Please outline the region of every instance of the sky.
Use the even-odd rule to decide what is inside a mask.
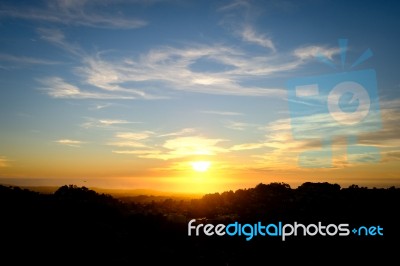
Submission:
[[[302,1],[265,1],[101,0],[95,1],[73,0],[43,1],[0,1],[0,183],[29,186],[56,186],[71,184],[108,188],[139,188],[181,192],[211,192],[252,187],[260,183],[283,182],[295,187],[305,182],[324,182],[337,183],[345,187],[354,184],[371,187],[400,186],[400,52],[400,19],[398,15],[400,4],[395,2],[310,0]]]

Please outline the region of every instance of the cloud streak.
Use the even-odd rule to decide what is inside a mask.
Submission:
[[[195,133],[195,129],[193,128],[185,128],[183,129],[178,131],[165,134],[162,134],[157,137],[166,137],[177,136],[181,136],[190,134]]]
[[[290,54],[258,55],[253,55],[248,51],[219,44],[192,44],[185,47],[162,47],[150,50],[137,57],[112,57],[110,52],[106,58],[100,53],[93,55],[88,54],[80,47],[67,41],[63,33],[59,30],[42,28],[37,30],[43,39],[75,56],[80,62],[80,66],[73,68],[74,74],[81,79],[81,83],[85,89],[78,88],[76,85],[68,84],[60,77],[50,77],[43,79],[43,83],[53,85],[46,90],[50,96],[55,98],[96,99],[167,99],[175,91],[182,91],[218,95],[247,96],[257,96],[285,98],[286,92],[285,88],[275,87],[248,85],[247,80],[255,81],[272,78],[277,74],[296,69],[307,63],[311,56],[318,52],[332,57],[336,50],[322,47],[302,48]],[[255,42],[262,46],[275,50],[272,42],[263,35],[258,36],[250,26],[245,29],[245,41]],[[208,71],[207,64],[217,64],[225,67],[221,71]],[[203,71],[194,67],[197,64],[204,65]]]
[[[0,156],[0,168],[10,167],[9,166],[9,162],[10,162],[6,157],[2,156]]]
[[[80,147],[80,145],[86,143],[78,140],[65,139],[61,139],[59,140],[58,140],[53,141],[59,144],[71,147]]]
[[[227,111],[208,110],[204,110],[206,111],[201,111],[201,113],[214,115],[229,116],[242,116],[243,114],[243,113]]]
[[[263,156],[254,156],[265,161],[263,162],[274,166],[282,167],[282,163],[288,166],[297,164],[297,157],[301,152],[320,149],[322,146],[322,139],[327,136],[330,136],[332,131],[341,139],[333,139],[333,145],[331,149],[345,153],[346,148],[349,144],[347,139],[348,135],[357,137],[356,145],[361,146],[373,146],[379,148],[382,158],[382,162],[398,161],[400,159],[397,155],[400,150],[400,137],[398,133],[400,129],[400,110],[398,106],[399,100],[390,100],[388,101],[381,101],[381,106],[382,128],[378,130],[371,128],[370,132],[368,125],[359,125],[363,132],[345,130],[346,128],[339,128],[335,125],[327,123],[332,119],[323,115],[313,115],[302,119],[302,135],[307,135],[311,138],[294,139],[292,132],[292,121],[289,119],[282,119],[269,123],[265,128],[267,133],[265,137],[265,146],[273,150]],[[344,158],[334,158],[335,162],[335,167],[348,167],[353,165]],[[370,155],[359,156],[359,159],[368,160]]]
[[[61,77],[46,77],[48,78],[39,79],[37,81],[43,85],[40,89],[46,92],[50,96],[54,98],[69,99],[135,99],[135,97],[126,95],[119,93],[112,93],[94,92],[90,91],[82,90],[76,86],[64,81]]]
[[[295,49],[293,52],[294,56],[302,60],[311,59],[322,55],[332,60],[333,56],[339,54],[341,49],[337,48],[331,48],[320,46],[313,45],[311,46],[307,46]]]
[[[82,127],[87,128],[113,128],[116,126],[122,125],[133,124],[142,123],[140,122],[133,122],[125,120],[117,119],[100,119],[90,118],[86,118],[87,122],[83,123],[82,126]]]
[[[254,29],[249,25],[246,25],[241,33],[242,37],[244,41],[256,44],[265,48],[267,48],[276,53],[276,49],[274,44],[271,39],[264,35],[256,33]]]
[[[17,64],[28,65],[53,65],[60,64],[60,62],[59,62],[48,60],[37,58],[21,56],[17,56],[6,54],[0,54],[0,61],[4,61]]]
[[[0,12],[0,17],[8,17],[36,21],[40,21],[55,24],[78,26],[83,26],[96,28],[119,29],[133,29],[143,27],[147,25],[147,22],[141,19],[133,18],[125,18],[120,15],[110,15],[110,9],[106,10],[99,5],[94,7],[94,1],[67,1],[59,0],[57,1],[47,1],[46,4],[41,6],[33,5],[29,7],[24,7],[4,6]]]
[[[249,123],[234,121],[226,121],[225,123],[225,127],[233,130],[237,130],[242,131],[252,127],[259,127],[259,125]]]
[[[221,139],[216,139],[193,135],[194,131],[193,129],[186,128],[176,132],[164,134],[156,134],[150,131],[136,132],[137,133],[129,132],[116,133],[116,140],[107,144],[109,145],[121,148],[117,150],[112,150],[113,153],[118,154],[133,155],[140,158],[167,160],[186,158],[190,158],[194,156],[213,156],[230,151],[226,148],[219,145],[227,140]],[[190,133],[192,135],[185,136]],[[130,148],[128,149],[121,149],[123,148]]]
[[[139,140],[143,140],[147,139],[155,133],[151,131],[143,131],[141,132],[120,132],[116,134],[116,137],[120,139],[137,141]]]
[[[230,150],[235,151],[249,150],[258,149],[268,146],[264,143],[243,143],[245,144],[240,144],[234,145],[234,146],[230,148]]]
[[[87,83],[100,89],[108,91],[130,92],[140,98],[155,99],[154,95],[160,93],[159,88],[163,89],[162,93],[172,90],[180,90],[199,93],[222,95],[284,97],[286,91],[281,88],[247,86],[243,84],[242,79],[251,78],[263,78],[274,73],[295,68],[300,62],[279,64],[274,66],[268,57],[250,57],[242,51],[219,45],[207,45],[197,46],[177,49],[169,47],[153,50],[141,55],[138,59],[124,58],[117,60],[106,60],[99,57],[91,57],[83,60],[84,64],[78,70]],[[228,66],[233,69],[217,72],[205,72],[192,70],[192,65],[204,59]],[[156,88],[153,84],[159,84]]]
[[[68,52],[69,53],[79,57],[81,57],[85,55],[85,53],[78,45],[67,42],[64,34],[61,30],[52,28],[39,28],[38,27],[37,32],[40,36],[41,39],[50,43]]]

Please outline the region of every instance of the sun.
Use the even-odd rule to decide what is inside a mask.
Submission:
[[[210,168],[211,164],[211,162],[207,161],[193,161],[195,162],[191,162],[191,163],[193,170],[197,171],[198,172],[205,172]]]

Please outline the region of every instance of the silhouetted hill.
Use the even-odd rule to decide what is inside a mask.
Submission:
[[[61,187],[51,194],[40,193],[11,186],[0,186],[0,218],[2,261],[11,261],[15,264],[26,263],[74,263],[122,265],[136,265],[139,259],[145,260],[147,265],[153,265],[159,263],[177,265],[263,265],[274,258],[284,259],[288,256],[303,256],[307,262],[315,261],[325,265],[325,261],[319,261],[314,253],[324,256],[330,261],[347,255],[360,263],[362,259],[380,259],[380,266],[385,260],[397,255],[395,250],[400,236],[399,224],[400,188],[376,189],[361,188],[355,185],[343,189],[338,184],[320,183],[305,183],[294,189],[284,183],[260,184],[253,188],[207,194],[200,198],[189,200],[165,198],[160,200],[126,201],[83,187],[67,185]],[[349,224],[349,229],[365,227],[383,227],[383,235],[368,236],[351,233],[347,236],[303,236],[301,230],[298,237],[290,236],[284,241],[279,237],[257,235],[247,242],[245,235],[237,236],[207,236],[203,233],[199,236],[188,236],[188,221],[195,219],[194,226],[198,224],[231,224],[237,222],[241,224],[292,224],[297,223],[330,225]]]
[[[194,193],[169,192],[150,189],[118,189],[95,187],[89,187],[88,189],[92,190],[100,194],[107,194],[112,196],[116,198],[122,198],[127,201],[134,201],[147,202],[152,200],[157,201],[164,200],[169,198],[179,200],[183,199],[185,200],[189,199],[200,198],[203,196],[202,194]],[[59,187],[53,186],[18,186],[19,188],[41,193],[44,194],[52,194],[59,189]],[[15,186],[7,184],[0,184],[5,187],[15,187]]]

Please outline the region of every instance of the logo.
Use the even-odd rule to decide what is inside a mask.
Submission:
[[[196,222],[196,219],[193,219],[188,222],[188,236],[198,236],[203,233],[206,236],[242,236],[248,241],[257,236],[267,237],[277,237],[284,241],[289,237],[306,236],[314,236],[331,237],[335,236],[346,237],[351,235],[350,231],[356,236],[383,236],[383,228],[380,226],[364,226],[356,227],[351,230],[349,229],[350,225],[346,223],[340,224],[339,225],[333,224],[324,225],[321,221],[316,224],[310,224],[306,225],[301,223],[294,222],[293,224],[280,222],[265,224],[261,222],[250,224],[243,224],[236,222],[227,225],[223,224],[219,224],[215,225],[210,223],[206,224]]]
[[[312,168],[332,166],[332,138],[337,137],[345,137],[347,141],[346,153],[348,162],[378,162],[380,158],[379,150],[375,147],[358,144],[357,138],[360,134],[378,131],[381,127],[381,119],[377,86],[376,73],[374,69],[365,69],[367,70],[350,71],[310,77],[302,77],[291,79],[287,83],[289,107],[292,133],[295,140],[318,140],[321,144],[319,150],[309,150],[299,154],[299,166]],[[346,58],[347,44],[347,39],[340,39],[339,42],[342,66],[344,68]],[[368,49],[350,66],[351,70],[372,56],[372,51]],[[335,69],[337,68],[326,56],[318,55],[319,60]]]

